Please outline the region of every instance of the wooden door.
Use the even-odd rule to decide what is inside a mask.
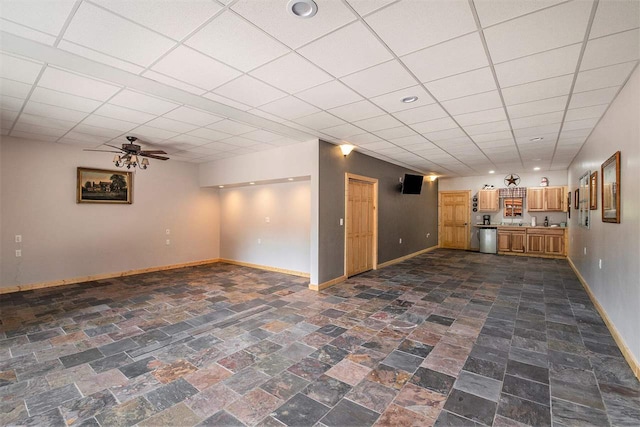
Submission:
[[[563,211],[563,187],[549,187],[545,189],[545,205],[546,211]]]
[[[545,253],[552,255],[564,255],[564,235],[545,235]]]
[[[449,191],[449,192],[439,192],[439,216],[440,234],[439,232],[440,247],[446,248],[463,249],[467,249],[469,244],[469,223],[470,213],[469,209],[470,203],[470,191]]]
[[[545,252],[545,235],[533,235],[527,234],[527,253],[541,254]]]
[[[525,234],[524,232],[522,233],[511,233],[511,251],[514,252],[525,252]]]
[[[375,225],[375,195],[374,182],[369,182],[348,178],[346,216],[346,277],[352,276],[370,270],[374,267],[374,259],[376,234]]]
[[[498,251],[501,252],[507,252],[511,251],[511,233],[509,232],[500,232],[499,230],[498,235]]]
[[[538,187],[531,187],[527,189],[527,211],[545,211],[544,200],[544,188]]]

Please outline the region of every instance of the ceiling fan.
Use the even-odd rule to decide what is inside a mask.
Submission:
[[[167,160],[170,158],[158,155],[161,154],[168,154],[164,151],[160,150],[142,150],[141,146],[134,143],[139,139],[134,136],[125,136],[129,143],[124,143],[121,148],[108,144],[103,144],[109,147],[119,150],[120,151],[93,149],[86,149],[83,151],[91,151],[117,153],[113,160],[116,167],[125,167],[129,169],[136,166],[142,169],[147,169],[149,162],[147,158],[151,158],[161,160]],[[138,157],[144,157],[141,161]]]

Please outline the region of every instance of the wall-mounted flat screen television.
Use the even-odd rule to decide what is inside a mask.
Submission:
[[[420,194],[424,177],[420,175],[405,174],[404,179],[402,185],[402,194]]]

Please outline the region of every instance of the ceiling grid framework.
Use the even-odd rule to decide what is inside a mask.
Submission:
[[[286,10],[287,0],[180,1],[52,0],[44,3],[4,0],[0,16],[0,78],[1,134],[89,148],[122,143],[125,135],[133,135],[169,153],[173,159],[198,163],[222,159],[317,138],[336,143],[352,143],[363,153],[425,173],[449,176],[467,176],[510,171],[516,166],[546,170],[566,169],[640,60],[640,2],[633,0],[544,0],[528,2],[497,0],[445,0],[319,1],[318,15],[311,19],[297,19]],[[415,103],[403,104],[401,98],[417,96]]]

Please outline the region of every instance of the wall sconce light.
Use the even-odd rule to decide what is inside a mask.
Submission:
[[[438,178],[437,175],[432,175],[429,177],[431,182],[433,182]]]
[[[343,144],[339,146],[341,147],[340,148],[342,152],[342,153],[345,157],[350,154],[355,147],[353,145],[347,144]]]

